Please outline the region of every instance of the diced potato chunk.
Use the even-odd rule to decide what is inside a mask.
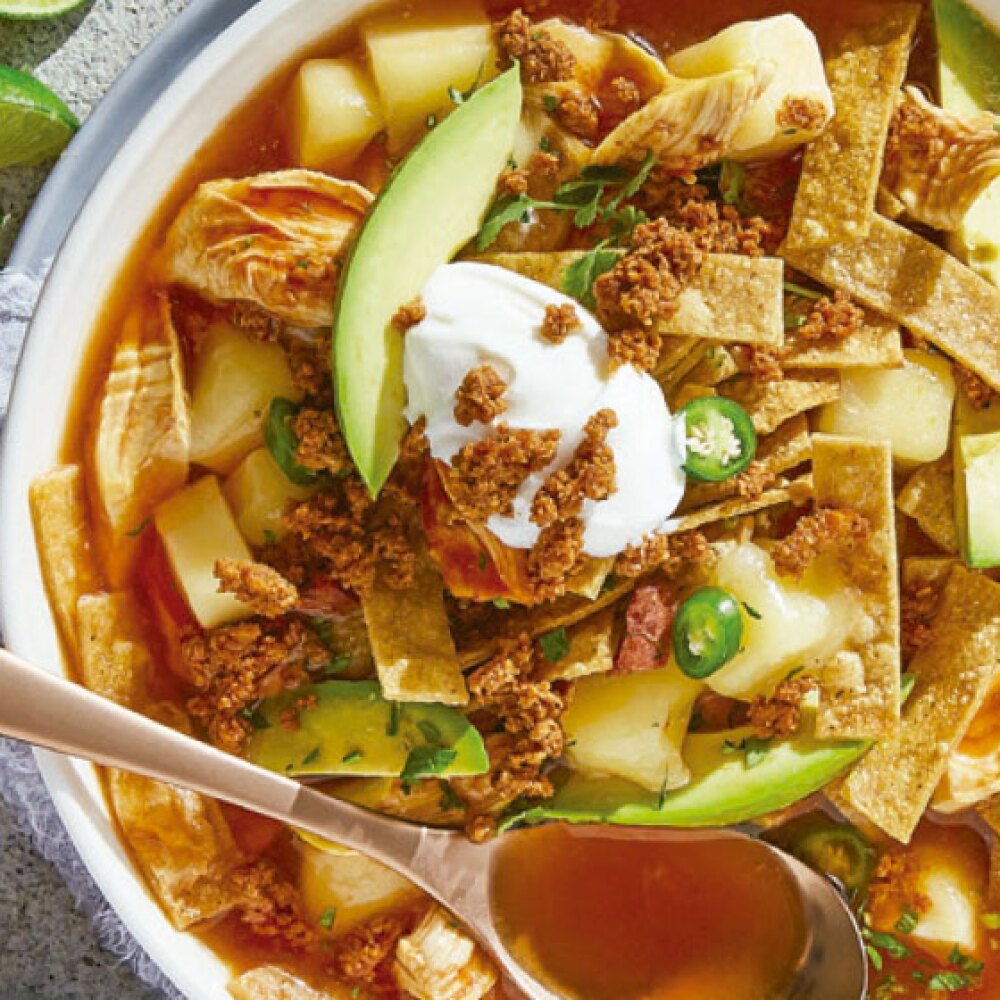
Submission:
[[[734,24],[708,39],[668,57],[666,63],[670,72],[682,77],[706,77],[766,61],[773,67],[773,78],[735,133],[729,158],[747,161],[780,157],[795,147],[813,139],[823,130],[833,115],[833,98],[827,82],[822,56],[815,36],[800,18],[790,13],[763,19]]]
[[[429,115],[439,115],[452,107],[449,86],[464,91],[472,86],[482,70],[482,80],[493,75],[495,63],[490,24],[478,5],[460,4],[443,6],[440,11],[424,11],[417,15],[394,15],[369,21],[361,28],[370,66],[379,92],[387,129],[389,152],[398,153],[424,128]]]
[[[159,505],[154,512],[154,522],[162,540],[175,577],[193,613],[203,628],[213,628],[251,615],[253,610],[230,594],[219,593],[214,567],[218,559],[252,560],[252,556],[221,491],[217,477],[208,474]]]
[[[315,922],[334,908],[337,913],[332,931],[336,934],[346,931],[381,910],[404,905],[419,898],[420,892],[412,883],[385,866],[363,855],[354,853],[332,852],[304,847],[299,882],[305,911]]]
[[[236,328],[224,322],[216,322],[205,333],[195,365],[192,391],[190,460],[220,473],[227,473],[251,450],[263,443],[262,421],[272,398],[281,396],[297,400],[301,395],[295,387],[285,355],[279,345],[254,341]]]
[[[664,669],[626,675],[586,677],[577,682],[573,700],[562,721],[567,740],[567,758],[573,768],[590,775],[622,777],[652,791],[682,786],[690,776],[680,753],[694,701],[703,685],[684,676],[675,665]]]
[[[838,400],[823,407],[819,416],[819,429],[830,433],[858,437],[871,441],[890,441],[895,462],[907,464],[930,462],[942,457],[948,445],[955,386],[951,364],[945,357],[920,350],[904,350],[904,365],[898,369],[873,370],[857,369],[842,372],[842,391]]]
[[[383,126],[383,116],[378,95],[367,72],[353,61],[346,59],[312,59],[302,63],[289,93],[288,102],[292,151],[298,166],[335,172],[349,166],[369,141]]]
[[[748,699],[757,694],[768,693],[792,668],[819,669],[840,648],[855,627],[860,627],[860,612],[856,601],[845,587],[840,574],[822,561],[817,561],[800,583],[778,577],[768,554],[754,543],[719,545],[719,557],[713,572],[713,582],[729,592],[756,614],[744,614],[744,646],[737,655],[707,680],[713,690],[730,697]]]
[[[299,486],[291,482],[275,462],[267,448],[263,447],[255,450],[247,456],[225,481],[223,490],[235,516],[240,531],[251,545],[259,547],[279,540],[287,532],[282,518],[292,502],[305,500],[315,492],[315,488]]]

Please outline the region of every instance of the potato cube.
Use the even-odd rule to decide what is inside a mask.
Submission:
[[[428,116],[442,114],[452,107],[449,86],[465,92],[481,76],[484,81],[496,73],[490,24],[479,6],[460,4],[442,7],[440,12],[427,11],[417,15],[393,15],[368,21],[361,29],[371,69],[377,86],[387,127],[389,152],[401,152],[427,124]]]
[[[859,369],[842,372],[842,392],[838,400],[823,407],[819,415],[819,429],[830,433],[857,437],[871,441],[890,441],[895,462],[905,464],[926,463],[940,458],[948,447],[955,386],[951,364],[945,357],[920,350],[904,350],[904,365],[898,369],[873,370]]]
[[[800,18],[790,13],[734,24],[706,40],[667,57],[666,64],[670,72],[685,78],[704,77],[767,62],[773,72],[770,83],[752,107],[734,135],[732,148],[728,154],[733,159],[745,161],[775,158],[816,137],[831,119],[834,111],[832,94],[827,83],[823,60],[815,35]]]
[[[271,400],[279,396],[297,400],[302,396],[294,385],[285,354],[278,345],[253,340],[238,329],[225,322],[216,322],[206,331],[195,362],[192,388],[190,460],[220,473],[227,473],[249,452],[263,443],[262,422]]]
[[[212,628],[253,615],[253,610],[232,595],[219,592],[214,570],[216,561],[226,557],[238,560],[251,560],[252,556],[220,489],[217,477],[206,475],[160,504],[154,512],[154,522],[162,540],[175,577],[193,613],[203,628]]]
[[[251,452],[224,482],[223,489],[242,534],[252,546],[259,547],[277,541],[287,532],[282,517],[292,502],[305,500],[316,491],[313,487],[298,486],[290,481],[275,462],[265,446]]]
[[[654,792],[683,785],[689,777],[680,753],[695,698],[703,685],[686,677],[674,666],[666,668],[636,674],[586,677],[577,682],[573,700],[563,719],[567,742],[567,758],[572,767],[589,775],[622,777]]]
[[[383,126],[383,117],[378,95],[368,74],[362,67],[347,59],[312,59],[301,65],[289,93],[288,102],[292,151],[298,166],[334,172],[348,168],[364,147]]]

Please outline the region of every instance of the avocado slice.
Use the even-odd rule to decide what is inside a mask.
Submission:
[[[414,777],[431,775],[444,778],[485,773],[490,765],[481,735],[460,712],[440,704],[394,703],[383,699],[378,682],[333,680],[296,689],[264,700],[252,719],[255,727],[248,746],[247,757],[252,762],[267,769],[292,776],[337,775],[366,776],[399,776],[410,770]],[[298,710],[298,728],[292,729],[282,725],[282,713],[314,695],[316,706]]]
[[[1000,27],[965,0],[932,0],[939,46],[939,85],[942,107],[962,116],[984,110],[1000,113]],[[971,206],[959,229],[949,237],[950,248],[978,274],[1000,286],[1000,179],[993,182]]]
[[[398,308],[414,299],[437,267],[451,259],[478,230],[495,192],[497,178],[509,160],[520,116],[523,91],[516,66],[483,87],[434,128],[406,158],[382,190],[361,229],[344,269],[335,305],[333,331],[333,366],[339,421],[352,457],[371,493],[376,496],[394,466],[404,428],[403,337],[390,323]]]
[[[1000,507],[1000,432],[960,436],[959,440],[965,502],[962,520],[965,526],[966,560],[970,567],[982,569],[1000,566],[1000,519],[996,516]]]

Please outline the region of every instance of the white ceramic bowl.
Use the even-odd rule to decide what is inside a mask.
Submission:
[[[27,499],[32,478],[57,464],[78,373],[105,300],[131,249],[156,209],[199,148],[257,87],[305,48],[372,6],[372,0],[263,0],[212,42],[169,86],[118,153],[82,209],[54,263],[32,322],[10,402],[0,474],[0,603],[8,647],[26,659],[53,672],[63,671],[63,659],[41,579]],[[92,766],[39,752],[39,765],[59,814],[97,884],[139,943],[190,1000],[228,1000],[229,970],[192,936],[175,931],[147,892],[116,835]]]

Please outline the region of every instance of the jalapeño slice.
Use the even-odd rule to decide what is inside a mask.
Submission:
[[[875,852],[867,840],[855,827],[845,824],[808,831],[790,845],[790,852],[810,866],[838,880],[848,893],[862,893],[866,891],[873,871]]]
[[[734,401],[723,397],[708,396],[694,399],[680,410],[678,416],[684,419],[686,458],[683,468],[690,478],[704,482],[718,482],[731,478],[746,469],[756,454],[757,439],[750,416],[744,408]]]
[[[672,644],[675,659],[682,672],[693,678],[703,679],[714,673],[735,656],[740,648],[743,635],[743,621],[738,602],[729,592],[717,587],[705,587],[694,592],[679,608],[672,626]]]

